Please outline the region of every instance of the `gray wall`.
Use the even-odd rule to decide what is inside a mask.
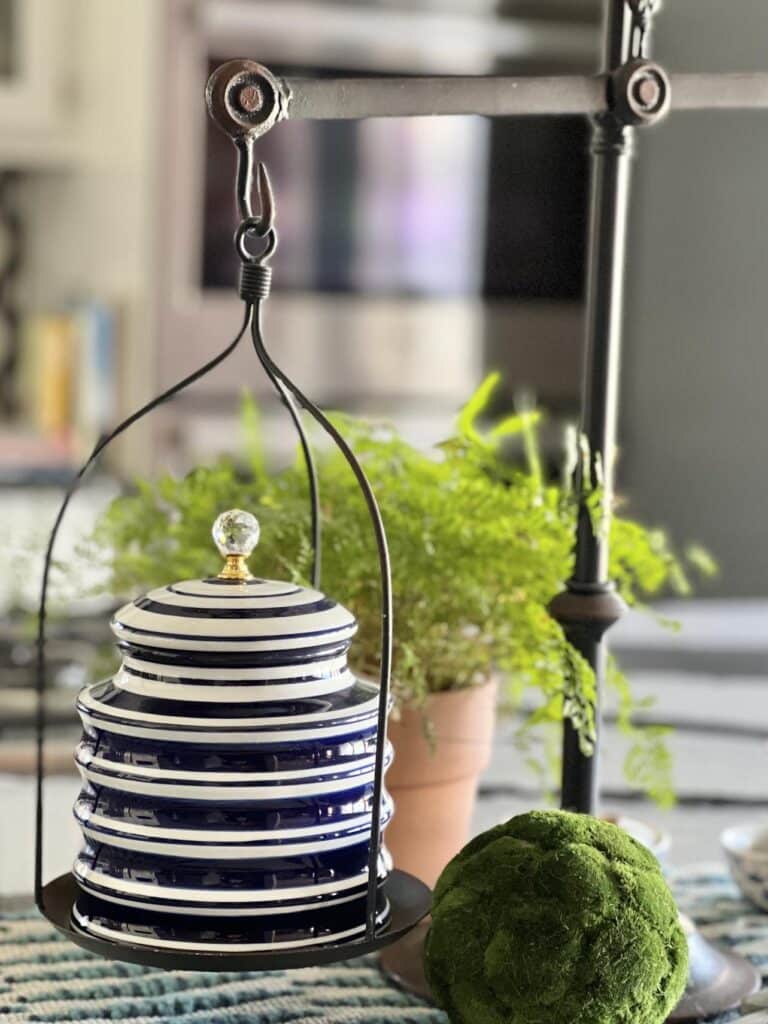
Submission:
[[[630,238],[625,346],[620,484],[637,516],[669,527],[674,539],[702,541],[718,556],[722,571],[716,590],[725,595],[768,595],[767,437],[768,432],[768,111],[752,113],[679,114],[639,138]],[[657,20],[653,54],[671,70],[768,70],[768,1],[758,0],[667,0]]]

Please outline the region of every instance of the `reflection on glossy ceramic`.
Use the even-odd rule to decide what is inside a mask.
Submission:
[[[357,625],[349,612],[317,591],[267,580],[219,578],[184,582],[153,591],[121,609],[111,623],[124,657],[113,679],[87,687],[77,698],[85,733],[75,755],[84,785],[74,811],[87,842],[73,867],[81,892],[73,917],[75,926],[103,937],[183,949],[261,950],[279,944],[287,948],[346,939],[363,932],[377,729],[378,687],[355,679],[347,665],[347,651]],[[385,850],[378,859],[381,882],[392,867]],[[382,806],[382,827],[390,820],[393,805],[386,794]],[[228,566],[245,564],[227,545]],[[388,907],[380,894],[378,916],[385,920]]]

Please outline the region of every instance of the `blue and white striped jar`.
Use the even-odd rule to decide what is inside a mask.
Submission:
[[[227,562],[219,577],[178,583],[155,590],[117,611],[111,625],[124,657],[114,678],[84,688],[77,701],[85,732],[75,756],[84,784],[74,809],[86,841],[73,869],[81,891],[73,913],[75,927],[103,938],[180,950],[250,952],[348,940],[364,932],[379,687],[353,677],[346,656],[357,625],[351,613],[316,590],[251,577],[244,561],[258,540],[258,524],[250,514],[234,509],[217,519],[213,535]],[[380,883],[392,866],[385,850],[378,859]],[[392,804],[386,793],[382,805],[382,829],[392,815]],[[389,911],[381,893],[378,909],[383,922]]]

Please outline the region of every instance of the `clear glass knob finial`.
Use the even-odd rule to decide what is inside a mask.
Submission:
[[[259,541],[260,527],[257,518],[245,510],[233,509],[219,514],[212,527],[212,536],[220,553],[227,560],[219,575],[220,579],[245,580],[252,578],[247,565],[247,559]]]

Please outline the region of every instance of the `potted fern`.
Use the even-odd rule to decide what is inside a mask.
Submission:
[[[564,706],[581,721],[583,743],[590,743],[589,715],[582,715],[594,686],[590,669],[569,645],[546,608],[570,572],[575,510],[568,465],[559,484],[545,480],[537,445],[539,415],[535,411],[511,416],[487,428],[480,427],[497,380],[489,377],[460,414],[454,435],[429,453],[414,449],[389,426],[338,416],[379,497],[391,549],[395,606],[394,692],[397,708],[389,731],[397,756],[386,781],[399,808],[386,839],[397,864],[431,882],[467,838],[478,778],[489,758],[499,680],[502,700],[517,704],[525,693],[536,698],[529,726],[560,720]],[[247,403],[244,414],[246,442],[242,461],[222,458],[179,479],[166,475],[154,481],[137,481],[133,492],[113,502],[95,532],[96,554],[108,564],[113,592],[122,593],[211,572],[210,524],[222,509],[238,506],[258,512],[264,540],[253,566],[259,574],[307,583],[311,565],[307,488],[302,460],[278,472],[267,471],[254,407]],[[352,652],[359,675],[377,675],[380,615],[376,553],[366,509],[347,466],[338,454],[323,452],[320,463],[323,528],[323,589],[348,606],[360,621]],[[613,522],[613,575],[630,605],[667,587],[686,593],[688,565],[711,569],[705,554],[694,549],[676,556],[661,533],[618,515]],[[670,796],[663,760],[643,757],[643,750],[659,749],[659,734],[637,729],[628,765],[658,800]],[[615,670],[624,727],[630,730],[631,697],[625,679]],[[522,456],[511,461],[503,448],[516,441]]]

